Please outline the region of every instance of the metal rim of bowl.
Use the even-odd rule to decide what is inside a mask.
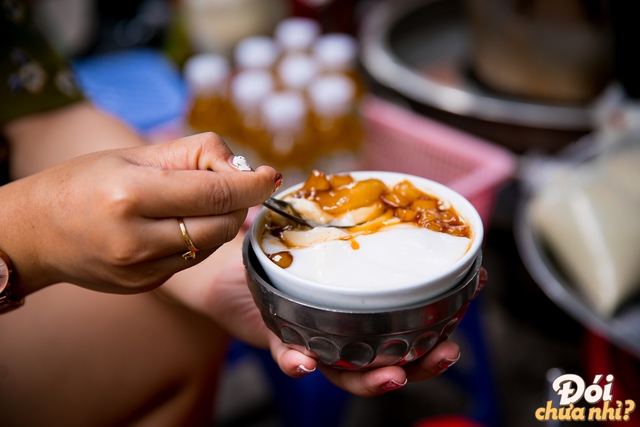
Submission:
[[[360,57],[365,69],[380,83],[411,99],[453,114],[495,122],[548,129],[569,130],[577,130],[589,129],[592,125],[591,110],[590,106],[568,106],[503,99],[444,85],[425,77],[409,67],[392,51],[389,41],[391,30],[395,24],[418,9],[441,0],[411,0],[407,1],[382,2],[373,8],[363,21],[360,37],[362,46]]]
[[[401,331],[417,330],[431,324],[437,323],[448,317],[452,316],[475,296],[479,280],[479,273],[482,262],[482,252],[480,251],[465,277],[452,289],[436,297],[409,305],[387,309],[356,309],[352,310],[338,309],[313,304],[302,301],[285,294],[270,284],[254,265],[255,264],[262,270],[251,246],[249,234],[243,241],[243,260],[247,273],[255,284],[248,280],[249,286],[255,300],[272,314],[305,327],[342,335],[392,334]]]

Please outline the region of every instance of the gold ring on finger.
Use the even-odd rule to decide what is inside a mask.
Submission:
[[[188,233],[183,219],[184,218],[177,218],[184,241],[187,247],[188,251],[182,254],[182,257],[186,260],[191,260],[195,259],[196,253],[200,250],[195,247]]]

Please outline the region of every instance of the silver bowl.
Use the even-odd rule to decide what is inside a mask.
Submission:
[[[254,253],[247,234],[243,244],[243,258],[248,286],[267,326],[287,345],[318,360],[320,364],[351,370],[363,370],[392,365],[402,365],[418,359],[440,342],[447,339],[460,322],[471,300],[476,296],[483,253],[479,253],[467,275],[450,291],[429,300],[393,309],[365,310],[352,310],[336,309],[307,303],[286,295],[271,285]]]

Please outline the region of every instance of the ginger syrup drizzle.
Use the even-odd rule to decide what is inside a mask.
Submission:
[[[349,240],[352,250],[358,250],[360,245],[355,238],[359,235],[371,234],[388,225],[403,223],[411,223],[419,227],[427,228],[436,231],[471,238],[471,230],[453,207],[443,207],[445,202],[416,189],[420,194],[437,205],[437,210],[421,213],[423,219],[427,215],[438,216],[437,222],[432,221],[428,224],[420,222],[419,217],[414,220],[401,219],[400,211],[406,211],[406,209],[392,205],[385,201],[383,196],[393,195],[394,190],[400,185],[405,183],[404,181],[380,197],[387,207],[385,213],[367,223],[347,229],[352,235],[340,240]],[[331,184],[334,179],[347,181],[345,187],[352,187],[356,182],[348,175],[326,177],[322,172],[314,171],[303,187],[297,194],[301,196],[312,196],[318,203],[317,192],[327,191],[327,188],[317,189],[315,186],[332,188]],[[281,251],[267,256],[283,269],[289,267],[293,261],[293,255],[288,251]],[[282,241],[282,232],[286,228],[297,228],[297,226],[286,226],[285,228],[279,227],[271,228],[271,234],[277,237]],[[441,215],[444,219],[440,219]]]

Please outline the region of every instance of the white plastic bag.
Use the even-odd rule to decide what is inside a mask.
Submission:
[[[588,161],[577,164],[555,164],[537,190],[531,204],[533,225],[548,245],[564,272],[579,289],[595,312],[604,317],[610,316],[630,297],[640,290],[640,133],[628,128],[622,133],[597,135],[605,146],[601,153]]]

